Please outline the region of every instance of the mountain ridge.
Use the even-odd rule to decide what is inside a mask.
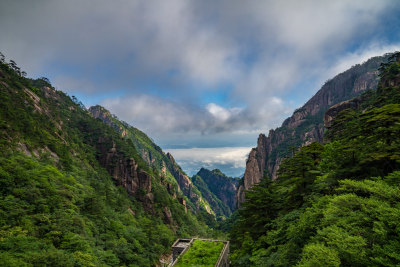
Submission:
[[[236,220],[232,228],[230,238],[232,249],[231,259],[234,266],[397,266],[400,261],[398,250],[400,242],[397,220],[400,214],[400,78],[400,51],[390,55],[388,63],[383,64],[379,72],[380,81],[376,90],[368,90],[360,96],[338,103],[326,111],[324,121],[327,129],[322,143],[315,142],[292,150],[292,154],[284,159],[278,171],[278,179],[262,179],[246,193],[246,200],[238,211]]]
[[[390,54],[385,54],[384,56],[374,57],[361,64],[358,64],[327,81],[316,94],[307,101],[302,107],[295,110],[290,118],[285,119],[281,126],[275,129],[270,130],[268,136],[261,134],[258,136],[257,146],[250,151],[249,156],[246,162],[246,167],[243,179],[243,185],[239,186],[236,195],[236,200],[239,205],[245,200],[245,191],[250,189],[253,185],[260,182],[263,177],[268,176],[273,179],[277,179],[277,172],[282,159],[291,153],[291,147],[297,147],[306,145],[316,141],[321,142],[324,132],[323,117],[326,110],[333,105],[352,98],[370,89],[375,89],[378,83],[378,69],[381,63],[386,62]]]
[[[94,118],[80,101],[54,88],[46,78],[32,79],[23,77],[15,64],[9,64],[1,60],[0,65],[0,241],[0,262],[8,266],[114,266],[135,264],[139,266],[154,266],[162,254],[169,252],[170,246],[176,237],[211,236],[214,231],[205,224],[202,207],[197,211],[186,206],[186,202],[166,176],[143,159],[131,140],[102,121]]]
[[[239,181],[239,178],[233,178],[227,176],[218,169],[215,169],[211,171],[202,167],[192,178],[193,183],[198,187],[202,194],[208,201],[216,212],[216,215],[220,217],[225,218],[229,217],[236,208],[235,195]]]
[[[93,117],[99,119],[106,124],[110,126],[120,133],[122,138],[126,138],[132,141],[135,147],[140,153],[141,157],[150,165],[158,170],[168,182],[167,188],[172,195],[177,195],[180,191],[186,198],[184,203],[195,212],[202,208],[209,214],[214,214],[208,202],[203,199],[199,190],[193,185],[191,180],[177,163],[170,153],[164,153],[160,147],[154,143],[152,139],[148,137],[145,133],[134,127],[124,122],[119,121],[116,116],[112,115],[110,111],[99,105],[88,108]],[[183,199],[179,201],[183,203]],[[182,196],[177,197],[182,198]]]

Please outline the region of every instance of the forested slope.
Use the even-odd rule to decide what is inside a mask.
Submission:
[[[97,105],[89,108],[90,113],[96,118],[100,119],[120,133],[122,138],[130,139],[145,162],[160,173],[167,182],[167,188],[170,194],[179,196],[180,201],[196,212],[204,213],[214,216],[215,214],[207,200],[203,198],[201,193],[196,186],[175,161],[173,157],[170,153],[165,154],[160,147],[153,142],[145,133],[134,127],[126,123],[119,120],[106,109],[101,106]]]
[[[2,58],[0,66],[0,261],[2,266],[153,266],[161,255],[168,251],[171,244],[176,237],[207,236],[213,232],[191,212],[173,192],[168,192],[168,180],[157,170],[144,161],[130,139],[122,138],[120,133],[92,116],[76,98],[72,99],[62,92],[54,89],[46,78],[36,79],[23,78],[24,74],[14,63],[5,63]]]
[[[215,169],[211,171],[204,168],[201,168],[197,174],[192,177],[193,182],[207,201],[209,202],[215,213],[223,219],[228,218],[236,208],[235,194],[237,189],[238,184],[240,179],[236,178],[228,177],[218,169]]]
[[[359,104],[338,111],[335,116],[331,117],[324,144],[312,143],[297,150],[293,155],[282,162],[276,181],[266,178],[246,193],[246,200],[239,212],[239,218],[231,233],[233,253],[232,259],[235,266],[399,266],[400,260],[400,171],[400,53],[394,53],[389,64],[384,64],[380,74],[381,78],[377,91],[369,90],[358,99]]]

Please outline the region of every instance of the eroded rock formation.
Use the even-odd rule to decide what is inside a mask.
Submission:
[[[196,211],[201,205],[210,213],[212,213],[208,203],[201,203],[205,202],[197,192],[199,192],[192,183],[189,177],[186,175],[175,161],[171,154],[166,154],[142,132],[132,127],[127,126],[116,120],[116,118],[105,108],[97,105],[89,108],[89,112],[93,115],[92,116],[101,120],[113,128],[122,135],[120,137],[126,137],[129,135],[134,144],[136,149],[145,162],[158,169],[161,175],[168,176],[168,172],[174,177],[177,182],[180,191],[194,204]],[[170,184],[168,192],[175,198],[177,192]],[[185,210],[186,208],[186,202],[185,204]]]
[[[243,184],[239,186],[236,195],[237,201],[239,206],[245,199],[245,190],[249,189],[255,184],[259,182],[264,176],[268,176],[273,179],[277,179],[278,175],[279,166],[283,159],[289,155],[291,147],[295,147],[307,145],[315,141],[322,142],[324,130],[324,122],[323,120],[325,111],[332,106],[343,101],[354,98],[366,90],[375,89],[378,83],[378,74],[377,70],[382,62],[387,61],[388,55],[381,57],[375,57],[340,74],[325,83],[319,91],[304,105],[300,108],[294,111],[293,115],[285,120],[281,127],[270,131],[267,137],[261,133],[258,139],[257,147],[252,149],[246,163],[246,168],[243,180]],[[356,105],[357,103],[351,101],[342,105]],[[327,114],[327,122],[329,127],[329,118],[330,114]],[[337,108],[344,108],[344,106],[338,106]]]
[[[123,154],[118,152],[117,148],[114,142],[105,138],[100,137],[97,143],[96,147],[99,152],[99,161],[102,166],[105,167],[108,172],[116,182],[124,187],[128,193],[136,196],[143,201],[145,210],[153,210],[152,204],[154,201],[151,191],[151,176],[144,171],[138,168],[138,165],[133,158],[126,158]]]
[[[193,203],[196,207],[196,210],[198,210],[203,201],[202,196],[196,192],[200,192],[199,191],[195,189],[195,187],[190,179],[182,170],[176,162],[172,155],[170,153],[166,153],[169,160],[168,168],[171,173],[175,178],[180,188],[184,195],[188,197]],[[205,205],[204,207],[208,213],[213,213],[208,205],[208,203],[204,203]]]

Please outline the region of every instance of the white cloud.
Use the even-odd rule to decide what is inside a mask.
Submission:
[[[160,132],[165,133],[178,131],[183,133],[188,131],[205,129],[208,118],[207,117],[201,118],[198,111],[192,109],[192,107],[179,103],[148,95],[139,95],[129,96],[107,99],[103,101],[102,105],[111,110],[122,119],[143,130],[150,133],[155,132]]]
[[[240,108],[228,108],[230,109],[224,108],[214,103],[210,103],[206,105],[206,107],[207,111],[215,118],[219,121],[226,121],[234,116],[236,116],[244,109]]]
[[[119,117],[152,135],[165,136],[170,140],[179,133],[180,138],[185,138],[184,133],[213,134],[225,133],[230,136],[239,133],[267,132],[269,128],[277,127],[294,108],[287,96],[296,89],[297,84],[310,80],[317,85],[303,94],[306,100],[322,85],[314,81],[322,82],[348,67],[366,59],[398,47],[382,40],[382,36],[387,39],[387,15],[399,9],[398,1],[384,0],[361,0],[321,1],[317,0],[257,1],[244,2],[239,0],[205,1],[185,0],[125,1],[87,0],[53,1],[48,0],[28,1],[2,0],[0,4],[0,49],[6,56],[15,59],[27,72],[46,76],[55,81],[58,88],[70,92],[80,92],[93,99],[104,99],[103,104]],[[225,103],[204,103],[204,95],[218,93],[227,86],[231,86]],[[114,97],[114,92],[125,92],[124,97]]]
[[[239,1],[186,1],[182,0],[164,1],[95,1],[49,1],[19,2],[4,0],[0,5],[0,30],[2,34],[1,46],[10,57],[14,58],[28,70],[37,73],[39,68],[51,72],[50,64],[61,62],[81,69],[87,76],[100,74],[98,68],[111,63],[115,72],[108,77],[112,82],[99,81],[97,86],[113,90],[112,85],[127,86],[136,80],[156,77],[175,70],[178,77],[171,80],[185,86],[194,82],[213,87],[222,82],[232,83],[236,88],[237,99],[245,100],[247,104],[258,104],[258,99],[289,88],[308,72],[320,69],[326,58],[344,50],[349,41],[377,35],[376,30],[381,18],[396,2],[379,0],[363,1],[359,0],[345,1],[254,1],[246,3]],[[130,90],[141,90],[133,86]],[[248,55],[252,56],[251,61],[247,60]]]
[[[255,143],[257,135],[279,125],[297,107],[293,104],[307,99],[318,90],[324,81],[369,57],[400,49],[397,41],[388,42],[400,36],[393,33],[398,25],[399,2],[395,0],[351,0],[331,1],[309,0],[279,0],[251,1],[231,0],[211,1],[181,0],[127,1],[87,0],[54,1],[48,0],[26,1],[2,0],[0,4],[0,51],[17,62],[29,75],[48,76],[60,90],[86,97],[86,104],[102,99],[102,104],[119,117],[158,139],[163,144],[217,146],[218,144],[244,146]],[[235,152],[217,155],[211,150],[206,153],[190,151],[200,156],[192,161],[207,164],[228,164],[232,168],[243,165],[234,162],[233,157],[244,158]],[[224,94],[225,103],[204,99],[220,99],[206,96],[219,93]],[[299,87],[303,89],[301,101],[290,97]],[[308,82],[313,88],[301,87]]]
[[[178,149],[167,149],[174,157],[177,162],[191,175],[195,174],[201,167],[204,167],[213,170],[211,169],[219,168],[223,165],[228,175],[238,176],[243,174],[245,166],[246,159],[251,149],[250,147],[222,147],[220,148],[200,148]]]
[[[167,138],[177,134],[188,133],[200,133],[203,135],[212,135],[217,133],[242,134],[266,131],[271,127],[277,125],[283,117],[288,116],[290,111],[282,99],[275,97],[264,99],[264,105],[260,108],[255,109],[234,107],[232,108],[225,108],[211,102],[204,107],[184,104],[175,101],[149,95],[143,94],[111,98],[108,98],[102,101],[102,105],[116,114],[123,120],[154,136],[158,137],[163,135]],[[257,124],[264,121],[264,128],[259,128]]]
[[[62,75],[61,75],[54,77],[51,81],[52,85],[56,87],[57,88],[63,88],[65,92],[72,93],[80,92],[93,93],[97,91],[95,86],[92,81],[86,78],[79,78],[72,76]]]

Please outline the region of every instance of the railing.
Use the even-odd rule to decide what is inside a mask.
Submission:
[[[216,267],[228,267],[229,265],[229,259],[228,261],[229,255],[229,241],[221,241],[225,244],[217,262],[215,266]]]

